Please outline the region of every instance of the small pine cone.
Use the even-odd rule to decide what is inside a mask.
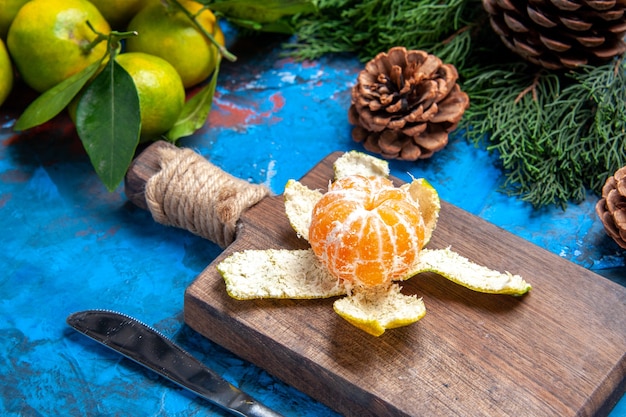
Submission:
[[[446,146],[448,142],[448,133],[456,128],[463,114],[469,105],[469,96],[461,90],[457,83],[458,75],[456,68],[449,64],[443,64],[439,58],[422,51],[408,51],[403,47],[394,47],[387,53],[381,53],[368,62],[357,78],[357,83],[352,89],[352,100],[349,112],[349,122],[354,125],[352,136],[355,141],[362,142],[366,149],[389,159],[416,160],[430,157],[435,152]]]
[[[551,70],[577,67],[581,65],[597,65],[625,52],[626,44],[623,39],[626,34],[626,0],[482,0],[484,9],[488,12],[492,27],[507,47],[528,61]]]
[[[614,173],[614,175],[608,178],[602,190],[602,197],[596,205],[596,212],[603,224],[608,235],[613,238],[620,247],[626,249],[626,165]]]

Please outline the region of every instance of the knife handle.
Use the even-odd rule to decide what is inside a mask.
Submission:
[[[125,193],[130,202],[141,208],[150,211],[154,220],[159,223],[184,229],[212,241],[224,248],[234,241],[237,223],[243,212],[271,193],[265,185],[253,184],[228,174],[191,149],[179,148],[168,142],[158,140],[146,148],[137,156],[130,166],[125,177]]]

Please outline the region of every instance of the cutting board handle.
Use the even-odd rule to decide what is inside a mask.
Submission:
[[[157,141],[149,146],[138,155],[129,168],[125,178],[125,193],[128,199],[137,206],[150,212],[157,223],[181,228],[208,239],[224,248],[234,241],[236,232],[236,225],[243,212],[270,194],[270,190],[264,185],[253,184],[228,174],[191,149],[177,147],[169,142]]]

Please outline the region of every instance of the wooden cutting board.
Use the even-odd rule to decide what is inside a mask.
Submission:
[[[231,253],[246,249],[307,248],[307,243],[297,238],[285,217],[282,195],[264,199],[247,211],[241,219],[236,241],[199,275],[186,291],[184,309],[186,323],[201,334],[346,416],[580,416],[606,415],[626,388],[626,292],[625,288],[536,246],[443,201],[438,226],[428,248],[450,247],[473,261],[497,270],[520,274],[533,285],[532,291],[524,297],[475,293],[430,273],[421,274],[404,283],[404,292],[423,297],[427,310],[426,317],[416,324],[388,331],[380,337],[373,337],[350,325],[334,313],[331,300],[273,300],[237,301],[228,296],[215,264]],[[341,154],[335,153],[326,158],[301,179],[306,186],[324,190],[332,176],[332,163]]]

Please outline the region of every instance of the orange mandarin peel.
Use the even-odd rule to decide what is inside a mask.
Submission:
[[[335,178],[326,193],[310,189],[295,180],[289,180],[284,190],[285,212],[296,234],[310,243],[312,249],[294,250],[248,250],[232,254],[217,265],[225,281],[228,294],[235,299],[280,298],[306,299],[339,297],[333,304],[334,311],[353,325],[375,336],[380,336],[386,330],[415,323],[426,314],[423,300],[414,295],[404,295],[398,283],[423,272],[433,272],[474,291],[497,294],[522,295],[532,288],[520,275],[498,272],[472,262],[450,249],[425,249],[436,226],[441,203],[436,190],[424,179],[416,179],[397,187],[388,179],[389,173],[387,162],[356,151],[343,154],[334,164]]]

